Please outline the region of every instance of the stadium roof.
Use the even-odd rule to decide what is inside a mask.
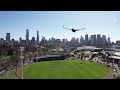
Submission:
[[[115,55],[120,56],[120,52],[115,52]]]
[[[39,59],[41,58],[45,58],[54,57],[59,57],[63,55],[47,55],[38,57]],[[35,58],[36,60],[37,58],[37,57]]]
[[[109,58],[112,58],[120,60],[120,57],[118,56],[109,56]]]
[[[102,48],[97,48],[94,46],[82,46],[84,47],[80,47],[76,48],[80,50],[81,49],[104,49]]]

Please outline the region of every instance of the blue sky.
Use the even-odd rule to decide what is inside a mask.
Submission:
[[[106,35],[106,37],[110,37],[112,42],[113,41],[120,40],[119,36],[120,34],[120,11],[0,11],[0,38],[5,38],[7,32],[11,33],[11,39],[13,38],[17,40],[19,40],[19,37],[21,37],[24,39],[25,39],[26,29],[29,29],[30,39],[34,36],[36,37],[37,31],[38,30],[39,30],[40,40],[42,36],[44,36],[48,39],[52,37],[58,38],[63,39],[61,38],[66,38],[69,40],[73,37],[80,38],[80,36],[82,36],[84,37],[87,32],[89,36],[93,34],[97,34]],[[81,28],[86,27],[86,29],[82,31],[79,31],[74,33],[70,31],[63,28],[62,26],[64,26],[70,28]]]

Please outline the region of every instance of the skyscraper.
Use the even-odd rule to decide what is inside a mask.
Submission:
[[[1,40],[1,44],[4,44],[5,43],[3,38],[0,39]]]
[[[14,45],[14,39],[12,39],[11,44],[13,47]]]
[[[88,34],[86,32],[85,39],[85,45],[88,45]]]
[[[108,45],[110,45],[111,44],[110,37],[108,37]]]
[[[96,35],[94,33],[94,45],[96,46],[97,41],[96,40]]]
[[[62,39],[62,42],[65,43],[66,43],[66,39]]]
[[[35,37],[33,36],[31,41],[32,45],[35,45]]]
[[[46,43],[46,40],[44,36],[42,36],[41,43],[43,45],[47,44]],[[53,38],[52,37],[52,39],[53,39]]]
[[[37,45],[39,42],[39,31],[37,31]]]
[[[102,45],[105,46],[106,46],[106,36],[104,35],[102,35]]]
[[[97,46],[101,46],[102,44],[101,34],[97,34]]]
[[[94,35],[91,35],[91,44],[93,47],[95,42],[94,39]]]
[[[76,42],[75,36],[74,38],[73,36],[70,42],[71,45],[74,46],[76,45],[75,41]]]
[[[84,45],[84,38],[81,36],[80,40],[80,44],[83,45]]]
[[[20,36],[19,41],[20,46],[22,43],[22,38]]]
[[[75,37],[72,37],[71,42],[74,43],[75,43]]]
[[[10,33],[6,33],[6,41],[10,42]]]
[[[20,36],[19,41],[21,44],[22,39]]]
[[[29,40],[29,29],[26,29],[26,43],[28,46]]]
[[[76,42],[78,45],[79,41],[79,38],[76,38]]]

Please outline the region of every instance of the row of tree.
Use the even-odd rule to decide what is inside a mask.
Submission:
[[[19,64],[21,60],[20,57],[20,53],[21,55],[19,47],[4,46],[0,46],[0,71],[4,69],[10,70],[9,69],[18,65],[18,62]],[[37,58],[37,48],[34,46],[26,46],[23,53],[24,57],[23,61],[24,63],[27,59],[27,61],[32,61],[36,56]],[[43,48],[39,47],[38,48],[38,54],[39,56],[44,55],[52,48],[46,46],[46,47]]]

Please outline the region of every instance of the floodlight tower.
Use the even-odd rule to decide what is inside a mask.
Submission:
[[[113,64],[112,65],[114,71],[114,58],[115,50],[115,46],[113,44],[113,63],[112,61]]]
[[[37,51],[37,63],[38,61],[38,51],[39,45],[36,45]]]
[[[23,78],[23,62],[24,56],[23,55],[24,47],[20,47],[21,54],[20,59],[21,57],[21,62],[22,74],[22,80]]]

